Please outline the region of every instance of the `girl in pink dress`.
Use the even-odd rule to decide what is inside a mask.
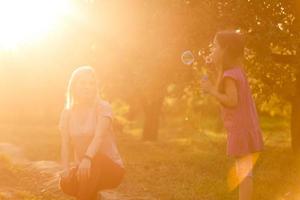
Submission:
[[[114,188],[120,184],[123,178],[124,172],[124,166],[116,145],[112,127],[112,122],[113,116],[111,107],[109,103],[100,99],[98,92],[98,85],[95,72],[93,68],[88,66],[78,68],[73,72],[68,84],[66,105],[62,113],[59,126],[61,133],[62,143],[61,154],[64,171],[61,175],[60,185],[63,192],[74,197],[78,200],[96,200],[98,191]],[[75,166],[70,166],[70,155],[74,155]],[[73,148],[73,152],[69,151]]]
[[[260,128],[256,109],[243,65],[244,47],[244,41],[241,34],[233,31],[223,31],[216,34],[214,42],[214,46],[211,54],[209,58],[215,67],[214,78],[202,80],[201,85],[203,91],[208,93],[216,98],[221,103],[222,115],[224,126],[228,132],[227,141],[227,152],[229,156],[235,158],[235,165],[236,175],[239,179],[239,200],[248,200],[252,199],[253,184],[252,177],[252,171],[255,159],[254,156],[263,149],[262,133]]]

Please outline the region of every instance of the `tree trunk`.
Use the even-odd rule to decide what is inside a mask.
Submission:
[[[291,123],[291,139],[292,147],[295,153],[300,153],[300,75],[299,71],[298,71],[296,83],[296,93],[293,99],[292,104]],[[299,66],[300,68],[300,65],[298,65]]]
[[[291,103],[292,104],[291,123],[291,145],[293,150],[296,154],[300,154],[300,60],[299,56],[300,52],[300,44],[298,41],[297,48],[297,52],[295,58],[296,64],[295,66],[297,71],[296,72],[296,91]],[[293,32],[299,37],[300,25],[300,1],[298,0],[292,0],[291,3],[293,9],[293,13],[295,17],[294,24],[294,28]]]
[[[148,141],[153,141],[157,140],[158,136],[159,124],[161,111],[163,100],[163,98],[161,97],[145,104],[144,103],[144,108],[145,118],[143,132],[143,140]]]

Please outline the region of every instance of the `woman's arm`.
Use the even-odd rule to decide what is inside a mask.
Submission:
[[[105,135],[107,134],[111,124],[111,119],[107,117],[102,116],[98,118],[97,122],[95,135],[92,141],[88,147],[87,152],[86,150],[85,156],[82,160],[79,166],[77,174],[78,176],[79,181],[87,179],[90,175],[91,163],[92,159],[97,153]]]
[[[78,168],[77,174],[79,181],[87,179],[90,176],[92,160],[98,152],[103,140],[109,132],[109,131],[111,127],[112,115],[112,111],[110,106],[108,103],[104,103],[100,105],[102,106],[97,108],[97,118],[96,129],[95,134],[93,139],[89,145],[85,154],[84,158],[82,159]]]
[[[70,114],[68,110],[64,109],[61,114],[60,120],[59,123],[59,130],[61,134],[61,163],[62,165],[64,170],[68,171],[69,167],[69,163],[70,147],[70,142],[68,126],[69,120],[69,114]]]
[[[62,130],[61,133],[61,159],[62,165],[64,169],[64,170],[68,171],[69,169],[69,164],[70,148],[70,141],[68,132],[66,130]]]
[[[238,102],[238,92],[236,84],[234,80],[230,78],[225,78],[224,81],[224,85],[225,89],[224,93],[219,92],[219,90],[208,81],[202,81],[202,88],[204,91],[209,93],[216,98],[219,102],[225,106],[229,107],[233,107],[237,106]]]
[[[109,130],[111,126],[111,119],[107,117],[103,116],[100,116],[97,121],[96,129],[94,137],[87,150],[85,155],[91,158],[92,158],[96,155],[98,151],[102,141],[106,134],[108,134]]]

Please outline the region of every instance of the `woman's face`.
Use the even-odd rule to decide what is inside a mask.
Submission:
[[[80,76],[76,81],[74,87],[74,95],[75,101],[79,101],[79,103],[87,103],[92,102],[95,98],[97,94],[97,85],[95,77],[92,73],[88,73],[88,72],[80,75]]]

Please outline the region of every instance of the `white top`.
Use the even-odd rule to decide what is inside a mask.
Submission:
[[[99,116],[106,117],[113,119],[113,114],[112,109],[109,103],[105,101],[100,100],[88,115],[84,124],[80,125],[74,114],[72,114],[72,110],[64,109],[62,112],[59,124],[59,128],[61,131],[65,131],[69,134],[72,146],[73,146],[75,154],[75,160],[78,161],[84,156],[88,147],[91,143],[95,134],[96,127],[97,123],[97,119]],[[115,141],[114,134],[112,126],[111,126],[108,133],[102,138],[102,142],[99,151],[101,152],[110,158],[114,162],[120,166],[124,168],[123,162],[118,151]]]

